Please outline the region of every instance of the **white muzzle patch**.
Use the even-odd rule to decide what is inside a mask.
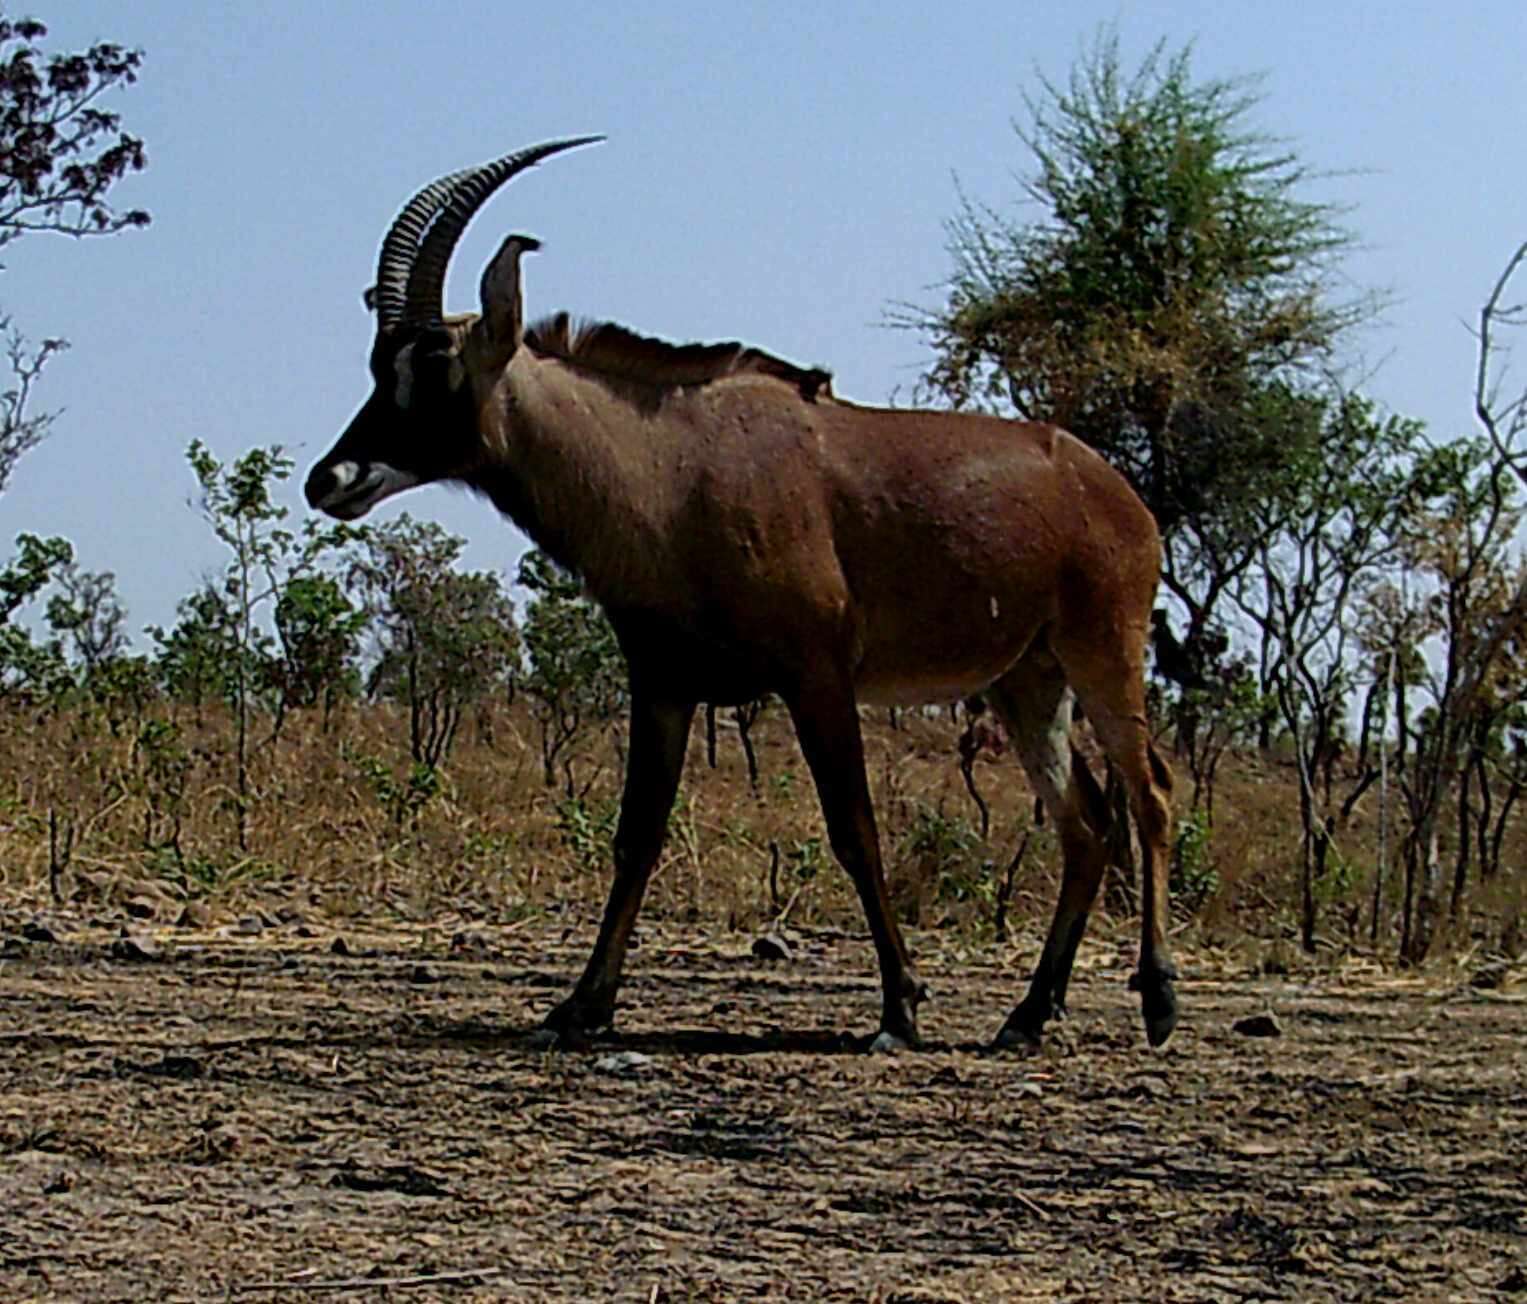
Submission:
[[[354,520],[366,514],[378,503],[391,496],[422,483],[418,476],[392,467],[384,463],[371,463],[363,468],[354,461],[344,461],[330,468],[336,485],[316,506],[325,513],[340,520]]]

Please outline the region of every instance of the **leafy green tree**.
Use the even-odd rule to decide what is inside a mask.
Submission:
[[[127,613],[116,592],[113,572],[86,572],[71,560],[61,564],[54,577],[56,590],[47,603],[46,616],[49,627],[66,643],[85,680],[124,651],[127,645],[125,626]]]
[[[73,681],[61,648],[56,641],[41,642],[31,637],[26,629],[14,624],[0,625],[0,696],[37,703],[61,701],[67,697]]]
[[[116,210],[108,193],[121,178],[146,166],[143,142],[121,129],[119,115],[103,107],[103,96],[135,82],[143,53],[103,41],[79,52],[47,54],[38,44],[47,34],[46,26],[32,18],[12,19],[0,13],[0,249],[30,233],[48,232],[79,237],[108,234],[149,223],[149,215],[141,209]],[[66,346],[63,340],[49,338],[34,348],[0,314],[0,331],[14,382],[0,397],[0,493],[5,489],[20,457],[47,436],[55,414],[29,412],[32,388],[50,358]]]
[[[43,539],[31,534],[23,534],[17,537],[17,556],[0,569],[0,622],[9,622],[18,610],[45,588],[56,571],[73,562],[73,547],[68,541],[57,537]]]
[[[177,622],[169,629],[150,625],[146,631],[157,646],[156,665],[163,688],[175,700],[191,706],[199,719],[206,704],[233,700],[234,666],[237,656],[232,614],[217,583],[210,581],[177,604]]]
[[[125,625],[126,613],[115,592],[115,577],[109,572],[94,573],[80,570],[67,540],[23,535],[18,538],[18,556],[0,571],[0,688],[10,693],[60,702],[75,689],[85,689],[96,703],[105,707],[114,732],[126,714],[137,713],[142,706],[142,684],[128,690],[139,670],[127,666]],[[40,642],[11,618],[26,604],[52,585],[45,607],[45,621],[53,637]]]
[[[146,165],[142,141],[121,130],[119,115],[102,107],[102,96],[134,82],[143,54],[105,41],[79,52],[47,54],[38,43],[48,34],[45,25],[32,18],[13,19],[0,12],[0,250],[31,233],[46,232],[81,237],[146,225],[150,217],[140,209],[116,210],[108,194],[117,181]],[[22,536],[19,555],[0,570],[0,689],[51,696],[68,681],[62,648],[55,640],[41,645],[11,619],[19,607],[40,591],[56,568],[72,563],[72,551],[64,540]],[[0,392],[0,494],[6,489],[21,457],[47,437],[56,415],[31,410],[33,388],[49,360],[67,345],[54,337],[32,346],[0,310],[0,350],[10,365],[11,383]]]
[[[120,115],[102,108],[101,98],[112,90],[135,83],[143,52],[101,41],[80,52],[46,54],[38,44],[47,34],[46,25],[32,18],[12,19],[0,15],[0,248],[29,232],[54,232],[77,237],[106,234],[149,224],[149,215],[140,209],[115,210],[106,194],[126,174],[143,169],[146,159],[142,141],[120,129]]]
[[[289,578],[276,601],[274,617],[281,653],[272,667],[278,679],[280,708],[322,706],[326,723],[336,701],[359,690],[358,662],[367,613],[349,600],[333,576],[310,573]]]
[[[432,523],[418,522],[405,515],[386,525],[358,531],[363,555],[351,566],[351,578],[361,586],[380,641],[379,660],[371,676],[371,691],[403,701],[409,712],[411,754],[416,765],[432,772],[449,752],[465,707],[507,687],[519,665],[519,637],[512,603],[499,577],[489,572],[461,573],[455,568],[466,543]]]
[[[1301,390],[1273,381],[1249,398],[1244,417],[1281,449],[1276,457],[1229,472],[1220,485],[1227,498],[1221,508],[1186,514],[1165,540],[1164,589],[1177,599],[1178,610],[1187,618],[1179,644],[1189,663],[1213,680],[1221,670],[1230,645],[1226,629],[1226,604],[1234,608],[1233,591],[1245,592],[1269,550],[1276,550],[1283,532],[1296,528],[1301,493],[1319,494],[1319,487],[1301,482],[1320,471],[1322,440],[1332,433],[1331,412],[1350,400],[1330,388]],[[1273,688],[1271,659],[1274,650],[1264,639],[1257,650],[1259,692],[1270,704]],[[1266,749],[1277,710],[1268,709],[1259,720],[1258,741]],[[1157,630],[1158,671],[1162,641],[1170,632],[1169,622]],[[1183,704],[1192,709],[1191,693]]]
[[[129,718],[140,723],[157,694],[157,676],[149,659],[127,654],[126,611],[117,594],[114,573],[83,571],[71,556],[61,559],[51,575],[53,589],[45,606],[45,620],[53,635],[43,651],[54,668],[53,679],[58,694],[72,689],[82,709],[90,703],[102,713],[112,734],[119,735]]]
[[[578,580],[537,549],[521,558],[518,580],[531,595],[525,614],[524,638],[530,666],[521,686],[538,729],[546,787],[556,786],[558,762],[562,760],[569,797],[575,795],[567,750],[585,725],[607,726],[627,710],[628,696],[626,669],[614,632],[600,608],[585,595]]]
[[[39,643],[14,617],[43,590],[58,571],[73,562],[73,548],[64,538],[41,538],[27,533],[17,537],[17,556],[0,567],[0,694],[35,699],[52,697],[69,680],[63,653],[57,642]]]
[[[193,440],[186,455],[199,485],[199,506],[202,516],[233,556],[224,569],[219,595],[224,608],[222,623],[228,634],[232,658],[227,681],[235,726],[236,824],[239,849],[248,850],[248,811],[250,802],[249,739],[252,700],[273,642],[257,620],[258,611],[280,591],[276,571],[290,546],[291,535],[279,525],[288,512],[274,503],[271,493],[274,484],[289,477],[294,464],[278,447],[251,450],[231,465],[225,466],[198,440]]]
[[[130,721],[138,731],[144,727],[151,708],[161,700],[160,676],[153,659],[142,655],[119,652],[98,661],[86,674],[84,685],[91,699],[105,716],[109,730],[119,736]]]
[[[1254,509],[1251,535],[1260,540],[1255,567],[1247,571],[1234,593],[1245,617],[1261,629],[1266,689],[1293,744],[1297,763],[1301,828],[1301,934],[1306,950],[1315,950],[1318,905],[1329,867],[1334,835],[1378,774],[1371,766],[1358,774],[1352,790],[1338,804],[1333,794],[1337,757],[1344,748],[1360,657],[1359,614],[1364,595],[1391,574],[1430,484],[1422,427],[1410,419],[1380,417],[1370,402],[1355,396],[1326,408],[1318,447],[1307,448]]]
[[[1509,469],[1491,456],[1487,440],[1461,440],[1435,450],[1427,465],[1432,495],[1409,537],[1403,559],[1412,582],[1390,590],[1389,603],[1407,616],[1396,624],[1409,635],[1415,656],[1410,670],[1418,707],[1398,721],[1399,746],[1396,777],[1410,825],[1402,846],[1405,870],[1401,931],[1401,958],[1419,964],[1430,948],[1441,913],[1444,879],[1451,877],[1451,914],[1458,914],[1475,849],[1470,806],[1487,789],[1485,767],[1493,741],[1527,696],[1527,617],[1514,606],[1527,576],[1515,545],[1524,513]],[[1450,804],[1459,823],[1451,876],[1442,865],[1441,825]],[[1487,664],[1475,671],[1489,642],[1495,643]]]
[[[279,598],[293,578],[311,573],[325,554],[351,535],[343,527],[325,527],[310,519],[297,534],[281,524],[289,513],[272,498],[275,487],[290,477],[294,464],[279,446],[251,449],[229,465],[221,462],[197,439],[188,448],[187,457],[199,486],[197,505],[205,521],[231,554],[217,586],[209,588],[222,608],[215,618],[232,654],[225,684],[234,716],[237,829],[240,850],[247,850],[247,815],[250,798],[249,737],[251,718],[259,693],[277,680],[271,669],[277,657],[276,643],[265,622],[265,610]]]
[[[1258,725],[1268,714],[1266,702],[1257,691],[1257,680],[1246,657],[1223,657],[1190,685],[1183,686],[1165,703],[1177,722],[1177,747],[1186,762],[1191,781],[1187,809],[1191,812],[1203,811],[1203,831],[1212,829],[1215,816],[1216,781],[1221,763],[1229,751],[1252,740]]]
[[[1527,787],[1527,671],[1519,650],[1511,658],[1510,674],[1499,675],[1496,687],[1475,717],[1475,726],[1466,741],[1457,786],[1457,842],[1449,907],[1450,916],[1457,918],[1464,910],[1470,869],[1476,866],[1481,886],[1498,876],[1504,863],[1505,835],[1512,825],[1511,816]]]
[[[1177,574],[1196,553],[1188,531],[1233,530],[1245,504],[1264,493],[1266,477],[1301,455],[1315,430],[1285,409],[1285,396],[1323,377],[1344,334],[1376,307],[1372,300],[1341,302],[1333,293],[1335,271],[1352,242],[1333,206],[1304,198],[1311,175],[1286,146],[1254,129],[1257,85],[1245,79],[1194,79],[1190,46],[1174,51],[1159,43],[1132,74],[1122,67],[1116,34],[1105,30],[1082,56],[1065,86],[1043,78],[1017,131],[1034,164],[1025,187],[1029,211],[1013,217],[967,199],[946,229],[954,268],[942,307],[903,310],[893,319],[926,335],[936,355],[924,378],[926,389],[956,405],[980,404],[1065,426],[1093,444],[1128,475],[1164,528],[1170,549],[1167,582],[1190,609],[1189,645],[1212,618],[1210,606]]]
[[[1527,389],[1510,377],[1507,333],[1524,325],[1520,294],[1511,290],[1527,265],[1527,241],[1513,251],[1480,310],[1473,404],[1484,437],[1436,448],[1427,459],[1427,502],[1407,540],[1404,577],[1373,595],[1366,634],[1370,653],[1387,666],[1397,732],[1394,766],[1410,824],[1402,844],[1405,872],[1399,948],[1402,961],[1419,964],[1430,951],[1443,913],[1446,877],[1442,860],[1443,822],[1450,806],[1459,823],[1451,896],[1452,913],[1462,909],[1470,857],[1481,844],[1467,828],[1484,796],[1480,781],[1495,737],[1527,699],[1527,572],[1519,542],[1523,510],[1520,494],[1527,481]],[[1381,895],[1375,883],[1373,933],[1377,934]],[[1503,940],[1518,932],[1519,914],[1503,928]],[[1482,871],[1490,862],[1488,855],[1479,856]]]

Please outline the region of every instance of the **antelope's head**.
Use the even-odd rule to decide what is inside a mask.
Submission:
[[[413,196],[392,224],[381,246],[375,286],[365,296],[377,317],[377,332],[369,360],[375,388],[328,454],[313,466],[304,487],[308,504],[340,520],[358,519],[383,499],[413,486],[461,477],[473,464],[479,446],[478,413],[481,398],[492,388],[524,336],[518,259],[539,244],[529,236],[508,236],[481,278],[481,313],[447,319],[442,295],[449,258],[467,225],[486,200],[512,176],[554,153],[602,139],[589,136],[545,143],[439,178]]]

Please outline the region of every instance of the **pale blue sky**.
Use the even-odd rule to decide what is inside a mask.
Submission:
[[[135,628],[172,620],[174,603],[223,558],[192,509],[184,446],[197,436],[227,459],[258,443],[283,442],[300,462],[288,498],[366,394],[371,323],[360,302],[384,228],[405,197],[436,174],[550,137],[605,131],[609,143],[556,158],[511,183],[473,224],[453,266],[449,305],[470,309],[482,264],[509,229],[537,234],[546,248],[527,268],[530,312],[565,308],[675,339],[737,338],[834,371],[840,394],[873,402],[909,388],[926,357],[917,338],[879,325],[891,300],[932,301],[949,268],[941,222],[956,209],[955,175],[975,199],[1009,205],[1026,162],[1010,126],[1038,69],[1061,80],[1100,22],[1115,22],[1129,63],[1158,40],[1196,40],[1199,75],[1266,74],[1258,126],[1287,140],[1312,167],[1341,174],[1308,196],[1349,204],[1364,249],[1347,266],[1355,288],[1387,288],[1396,298],[1383,326],[1362,341],[1375,398],[1447,435],[1470,428],[1473,345],[1466,328],[1512,247],[1527,236],[1522,140],[1527,9],[1517,0],[1473,4],[1239,1],[795,5],[670,3],[354,3],[241,5],[40,0],[55,50],[106,37],[147,51],[141,82],[113,104],[147,144],[150,168],[115,194],[154,213],[149,230],[86,243],[33,237],[6,250],[0,304],[30,336],[67,335],[74,347],[48,367],[39,405],[65,408],[50,442],[24,459],[0,505],[0,537],[27,530],[71,537],[86,568],[115,570]],[[470,564],[511,570],[523,542],[484,504],[436,487],[404,495],[378,511],[432,517],[471,539]]]

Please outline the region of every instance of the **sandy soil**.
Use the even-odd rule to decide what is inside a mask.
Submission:
[[[858,1053],[874,1026],[876,991],[867,941],[836,936],[799,937],[792,960],[764,966],[740,937],[708,942],[649,928],[633,956],[620,1033],[582,1054],[537,1054],[521,1035],[572,981],[590,937],[587,927],[344,932],[289,925],[229,934],[148,932],[136,942],[54,919],[44,925],[0,915],[0,1299],[222,1298],[975,1300],[1487,1299],[1527,1293],[1527,1006],[1521,982],[1483,991],[1452,970],[1407,981],[1352,969],[1316,982],[1252,979],[1187,958],[1183,1025],[1163,1053],[1145,1049],[1121,947],[1091,942],[1072,992],[1073,1015],[1035,1058],[980,1053],[1018,993],[1018,975],[989,948],[942,952],[931,935],[915,941],[936,998],[923,1012],[928,1051],[887,1058]],[[1282,1036],[1244,1036],[1232,1024],[1271,1011]]]

